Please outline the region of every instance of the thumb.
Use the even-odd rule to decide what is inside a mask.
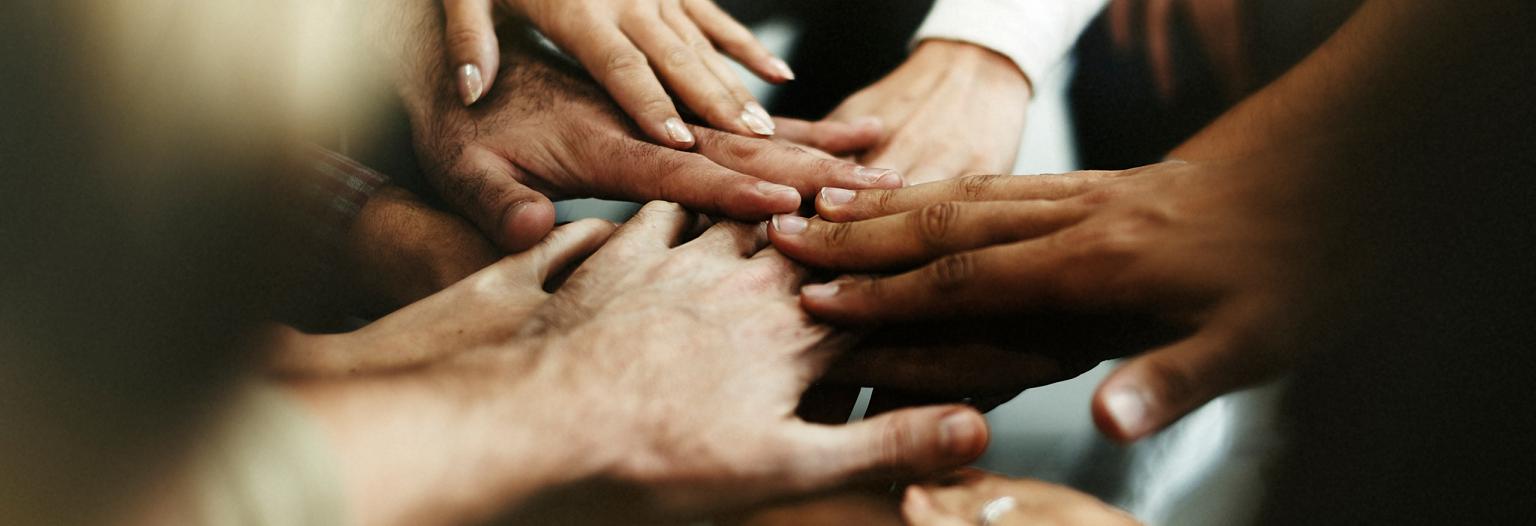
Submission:
[[[966,405],[951,405],[903,409],[844,426],[805,425],[803,441],[808,444],[798,450],[821,452],[817,462],[800,463],[795,467],[801,472],[788,474],[785,480],[803,491],[832,487],[852,482],[926,476],[947,471],[974,461],[986,448],[989,438],[988,428],[981,414]]]
[[[1110,374],[1101,384],[1094,395],[1092,411],[1095,424],[1109,438],[1124,443],[1133,442],[1162,430],[1216,397],[1275,376],[1287,367],[1287,361],[1259,346],[1246,345],[1231,330],[1207,328],[1188,339],[1132,359]]]
[[[467,161],[438,177],[432,178],[443,198],[487,235],[499,248],[510,253],[520,252],[537,244],[553,229],[555,217],[554,205],[546,196],[521,184],[515,176],[514,168],[502,159],[484,159],[480,161]]]
[[[491,0],[443,0],[445,11],[445,42],[457,89],[464,104],[470,106],[480,100],[489,90],[498,73],[499,53],[492,12]]]
[[[617,228],[612,222],[599,219],[584,219],[557,228],[543,241],[531,250],[512,258],[521,260],[517,266],[523,269],[537,284],[542,285],[550,280],[552,276],[558,275],[594,253],[603,245]]]

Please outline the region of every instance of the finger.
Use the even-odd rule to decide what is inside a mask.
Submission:
[[[466,106],[473,105],[487,93],[497,75],[500,58],[492,13],[491,0],[444,0],[445,16],[445,35],[449,58],[454,66],[454,74],[461,99]]]
[[[1274,351],[1261,345],[1251,345],[1237,322],[1224,315],[1214,320],[1206,329],[1185,340],[1130,360],[1110,374],[1099,386],[1093,399],[1092,412],[1096,425],[1107,437],[1120,442],[1132,442],[1160,431],[1216,397],[1276,377],[1292,365],[1293,359],[1286,353]]]
[[[723,221],[711,227],[695,239],[683,245],[707,251],[718,251],[731,254],[738,258],[745,259],[759,252],[767,243],[766,226],[761,222],[748,223],[733,221]]]
[[[694,142],[692,132],[684,123],[644,54],[617,27],[582,25],[569,31],[558,29],[550,33],[551,39],[574,56],[604,87],[619,105],[647,135],[661,144],[674,148],[690,148]]]
[[[796,79],[795,75],[787,63],[770,52],[748,29],[722,10],[710,0],[683,0],[683,5],[687,13],[718,47],[764,80],[774,83],[781,83]]]
[[[837,223],[791,216],[775,216],[769,236],[779,249],[794,258],[813,266],[844,271],[880,271],[910,268],[946,255],[989,246],[1020,241],[1046,235],[1079,222],[1092,210],[1081,203],[1069,201],[1030,200],[1026,201],[943,202],[909,212],[856,222]]]
[[[827,186],[858,188],[900,188],[903,184],[902,176],[892,170],[862,167],[854,163],[817,156],[799,147],[785,145],[772,141],[742,137],[708,130],[697,130],[698,144],[697,152],[720,165],[764,180],[794,188],[801,197],[809,198],[822,188]]]
[[[458,164],[439,177],[431,178],[441,196],[474,223],[502,249],[510,253],[520,252],[534,245],[545,237],[554,226],[555,212],[553,203],[544,195],[521,184],[515,176],[515,168],[502,159],[486,155],[468,154]]]
[[[653,201],[646,204],[612,234],[607,244],[618,250],[640,248],[653,251],[668,249],[678,245],[683,236],[698,220],[697,216],[675,203],[660,201]]]
[[[617,228],[613,223],[599,219],[583,219],[555,229],[546,239],[532,250],[511,258],[517,260],[508,264],[519,269],[535,284],[543,285],[554,275],[568,268],[597,251],[609,238]]]
[[[719,164],[700,154],[674,151],[646,143],[635,141],[624,147],[615,149],[611,154],[622,162],[606,162],[595,168],[600,171],[593,175],[603,183],[591,193],[596,197],[634,201],[661,200],[673,201],[696,211],[746,221],[762,221],[777,213],[788,213],[798,210],[802,200],[801,193],[794,188],[746,175]],[[703,128],[695,128],[702,135],[707,131]],[[719,136],[730,136],[719,132],[710,132]]]
[[[979,413],[967,406],[932,406],[900,410],[842,426],[804,424],[798,427],[791,446],[791,451],[812,453],[815,460],[791,463],[785,478],[802,490],[811,490],[862,481],[881,481],[931,475],[970,463],[982,454],[989,440],[986,423]]]
[[[971,523],[963,518],[954,516],[939,510],[929,493],[918,485],[912,485],[907,488],[901,508],[903,517],[907,524],[914,526],[969,526]]]
[[[1154,85],[1160,97],[1166,102],[1172,100],[1177,90],[1176,66],[1173,55],[1173,0],[1149,0],[1145,19],[1148,57],[1153,76]]]
[[[1078,172],[1068,175],[1011,176],[981,175],[890,190],[866,190],[858,191],[837,187],[824,188],[818,195],[816,205],[819,215],[827,220],[843,222],[861,220],[901,213],[943,202],[960,201],[1059,200],[1081,195],[1096,187],[1102,182],[1098,172]]]
[[[987,170],[980,170],[974,169],[968,154],[957,151],[944,151],[923,155],[921,159],[908,169],[908,180],[910,185],[920,185],[933,182],[951,180],[969,175],[1005,173],[1009,167],[1004,167]]]
[[[664,2],[661,6],[662,18],[695,53],[720,84],[745,111],[757,117],[752,125],[765,126],[770,131],[776,131],[777,123],[746,86],[734,68],[717,51],[709,39],[686,13],[679,2]]]
[[[1101,307],[1130,299],[1103,297],[1111,274],[1123,271],[1124,261],[1094,262],[1085,257],[1097,249],[1060,249],[1060,233],[1045,238],[947,255],[913,271],[889,277],[839,280],[828,284],[810,285],[802,289],[802,305],[812,314],[836,322],[850,324],[960,318],[985,314],[1015,313],[1047,305],[1064,308]],[[1124,288],[1123,283],[1114,282],[1117,292]]]
[[[1131,51],[1136,43],[1132,31],[1135,3],[1142,0],[1113,0],[1108,9],[1106,15],[1112,40],[1116,50],[1125,53]]]
[[[690,45],[684,42],[673,29],[664,22],[657,11],[627,17],[620,27],[646,55],[659,74],[686,105],[715,127],[739,134],[753,136],[771,136],[774,132],[771,121],[767,117],[747,110],[719,80]]]
[[[868,117],[848,122],[825,120],[813,122],[786,118],[775,118],[779,138],[827,152],[834,155],[850,154],[876,147],[883,138],[885,131],[882,121],[876,117]]]

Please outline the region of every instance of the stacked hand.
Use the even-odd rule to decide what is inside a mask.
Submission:
[[[701,219],[672,204],[652,203],[617,231],[548,298],[530,296],[528,285],[542,282],[547,263],[589,251],[608,231],[601,223],[571,225],[531,256],[511,258],[390,319],[370,337],[351,340],[368,348],[336,351],[358,355],[376,347],[454,350],[432,358],[405,356],[420,368],[412,374],[375,374],[305,380],[301,392],[339,438],[354,500],[365,524],[393,516],[405,523],[481,520],[513,507],[520,516],[624,521],[693,517],[776,498],[802,495],[863,481],[926,476],[970,462],[985,448],[988,433],[979,414],[964,405],[905,409],[849,426],[816,426],[793,416],[799,396],[845,345],[844,338],[805,315],[796,296],[806,272],[767,246],[763,225],[719,223],[689,241]]]
[[[831,121],[853,123],[875,118],[889,129],[884,139],[858,156],[862,163],[894,169],[906,175],[908,183],[917,184],[968,175],[1008,173],[1013,166],[1022,136],[1031,92],[1030,82],[1011,60],[990,50],[966,43],[932,40],[921,43],[910,58],[890,75],[847,99],[827,118]]]
[[[743,220],[762,220],[772,214],[791,212],[821,187],[896,188],[904,183],[899,175],[889,170],[866,168],[793,146],[689,126],[697,140],[693,152],[679,151],[646,142],[595,86],[562,68],[531,45],[509,49],[508,63],[499,70],[500,89],[469,109],[430,89],[406,90],[419,156],[439,194],[507,251],[519,251],[537,242],[552,228],[554,211],[550,198],[597,197],[637,201],[657,199],[677,202],[695,210]],[[790,121],[798,139],[812,143],[845,146],[872,139],[869,127],[829,123],[816,125]]]
[[[782,83],[795,78],[788,65],[768,52],[749,31],[709,0],[443,0],[447,13],[447,41],[460,96],[466,106],[478,102],[498,77],[500,62],[493,10],[498,8],[523,17],[585,66],[648,137],[664,145],[683,149],[695,144],[695,135],[684,123],[665,88],[670,88],[684,104],[717,129],[753,137],[774,135],[775,123],[747,89],[716,47],[769,82]]]
[[[1079,334],[1092,358],[1150,350],[1107,378],[1095,397],[1095,416],[1102,429],[1113,438],[1131,441],[1156,431],[1215,396],[1278,374],[1289,362],[1287,305],[1312,257],[1308,243],[1317,217],[1283,176],[1290,166],[1270,158],[1237,162],[1194,164],[1171,162],[1128,171],[1025,177],[973,177],[895,190],[859,191],[825,189],[816,203],[821,219],[776,216],[771,236],[780,251],[807,264],[849,272],[895,272],[881,277],[851,277],[804,289],[803,306],[818,317],[843,324],[926,323],[954,342],[997,341],[967,328],[978,319],[1018,328],[1039,327],[1038,321],[1064,316],[1072,319],[1135,320],[1146,329]],[[1024,352],[1037,343],[1025,330],[1013,345]]]

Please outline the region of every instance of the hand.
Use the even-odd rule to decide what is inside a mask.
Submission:
[[[372,374],[423,367],[461,351],[501,343],[515,335],[532,312],[548,299],[547,285],[597,250],[614,230],[612,223],[591,218],[560,227],[538,245],[525,252],[505,258],[439,292],[348,334],[307,335],[288,328],[278,328],[272,336],[269,370],[279,375],[291,377],[317,377]],[[449,241],[453,238],[440,238],[426,244]],[[407,232],[414,231],[407,225],[402,225]]]
[[[1000,498],[1010,498],[1014,505],[999,507],[989,526],[1049,524],[1107,526],[1132,526],[1141,524],[1128,514],[1093,497],[1065,487],[1032,480],[1012,479],[968,468],[934,483],[908,486],[901,512],[909,525],[916,526],[963,526],[977,524],[986,506]]]
[[[816,204],[824,220],[784,216],[775,217],[772,237],[779,250],[810,265],[854,272],[895,271],[895,276],[845,280],[805,288],[803,305],[815,315],[841,323],[939,322],[1005,316],[1012,320],[1045,315],[1143,319],[1163,326],[1128,332],[1172,342],[1127,363],[1103,382],[1093,402],[1097,424],[1112,438],[1133,441],[1165,426],[1217,395],[1278,375],[1294,360],[1287,306],[1309,267],[1318,216],[1300,193],[1306,185],[1294,172],[1313,172],[1302,156],[1280,162],[1275,158],[1195,164],[1172,162],[1121,172],[1086,172],[1060,176],[975,177],[890,191],[845,192],[828,188]]]
[[[794,296],[805,271],[766,246],[762,226],[728,222],[715,225],[690,242],[683,239],[699,220],[674,204],[652,203],[624,225],[512,337],[463,351],[415,373],[310,382],[300,392],[337,438],[350,494],[365,516],[359,522],[484,520],[511,506],[514,517],[534,522],[604,520],[628,523],[697,517],[773,499],[809,494],[860,481],[926,476],[973,461],[985,448],[988,433],[980,415],[964,405],[907,409],[843,427],[808,424],[792,415],[799,396],[836,354],[839,341],[832,329],[809,320]],[[465,313],[456,309],[433,312],[446,322]]]
[[[457,215],[433,209],[408,191],[387,185],[374,193],[357,216],[346,237],[343,275],[347,275],[363,314],[388,313],[434,294],[497,261],[502,255],[474,226]]]
[[[1013,166],[1021,141],[1031,92],[1030,82],[1012,61],[1005,57],[975,45],[931,39],[920,44],[909,59],[886,78],[848,98],[827,119],[846,123],[876,117],[890,130],[882,143],[859,157],[864,164],[891,168],[905,174],[909,185],[942,180],[969,174],[1007,174]]]
[[[715,46],[767,81],[780,84],[795,78],[787,63],[771,54],[746,28],[708,0],[443,0],[447,14],[447,43],[464,105],[476,104],[497,77],[500,62],[492,9],[496,6],[524,17],[556,44],[577,59],[606,88],[618,104],[652,140],[676,148],[690,148],[695,141],[662,84],[676,93],[680,100],[715,128],[747,136],[768,136],[774,133],[774,121],[748,90]]]
[[[521,250],[542,238],[552,226],[554,211],[549,198],[598,197],[637,201],[656,199],[673,201],[703,212],[750,220],[799,209],[802,199],[824,186],[895,188],[903,184],[900,176],[890,170],[868,169],[846,162],[824,158],[793,147],[695,127],[696,153],[675,151],[640,140],[595,87],[537,58],[532,49],[528,55],[520,55],[500,72],[504,88],[468,110],[460,105],[417,101],[412,112],[418,153],[439,193],[508,251]],[[817,134],[855,139],[862,135],[856,125],[836,125],[841,131],[822,128]]]

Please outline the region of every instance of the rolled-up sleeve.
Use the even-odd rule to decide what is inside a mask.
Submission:
[[[937,0],[931,12],[914,37],[914,42],[932,39],[952,40],[970,43],[990,49],[1011,59],[1033,83],[1037,83],[1067,57],[1081,33],[1109,0]]]

